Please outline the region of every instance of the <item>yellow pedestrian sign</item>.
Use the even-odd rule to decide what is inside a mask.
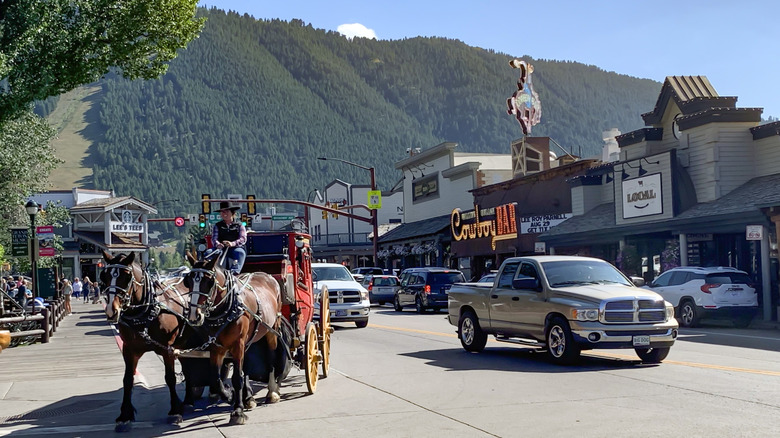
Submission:
[[[368,191],[368,207],[371,209],[380,209],[382,205],[381,195],[381,191],[377,190]]]

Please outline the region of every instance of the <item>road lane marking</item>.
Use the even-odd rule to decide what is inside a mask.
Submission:
[[[780,377],[780,371],[759,370],[746,368],[718,365],[679,361],[665,359],[662,363],[667,364],[692,367],[697,368],[736,372]],[[453,338],[457,338],[457,334],[452,334],[416,329],[370,324],[369,323],[369,327],[373,328],[404,332],[416,333]],[[616,358],[636,361],[640,359],[632,355],[624,355],[613,353],[602,353],[589,350],[586,355],[607,358]],[[490,342],[505,344],[489,337]]]

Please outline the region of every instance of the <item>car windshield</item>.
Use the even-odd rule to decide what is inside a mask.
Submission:
[[[315,281],[332,280],[354,281],[354,279],[348,270],[344,266],[329,267],[314,267],[313,269],[314,277]]]
[[[586,260],[569,260],[565,261],[560,261],[542,262],[542,266],[550,286],[554,287],[591,284],[619,284],[628,286],[632,286],[631,282],[627,280],[623,274],[610,264],[602,261]]]

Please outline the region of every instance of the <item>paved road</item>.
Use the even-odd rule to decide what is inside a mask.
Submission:
[[[160,360],[147,354],[138,368],[142,375],[134,391],[137,420],[132,436],[240,437],[271,436],[355,437],[417,437],[616,436],[728,436],[775,437],[780,425],[780,332],[776,330],[741,330],[713,327],[684,331],[664,365],[643,366],[630,351],[602,351],[586,355],[578,367],[551,366],[540,351],[490,341],[483,354],[466,354],[442,313],[417,315],[410,311],[397,313],[388,307],[374,309],[368,329],[358,329],[349,324],[338,325],[333,338],[331,376],[320,381],[316,394],[307,396],[302,372],[295,370],[282,388],[283,400],[278,405],[261,405],[250,412],[247,426],[227,426],[228,412],[226,405],[207,407],[202,400],[179,427],[164,424],[169,403]],[[98,306],[78,304],[49,344],[11,349],[0,354],[0,436],[64,436],[103,437],[112,432],[121,397],[122,363],[113,335]],[[265,390],[258,387],[258,401],[265,397]]]

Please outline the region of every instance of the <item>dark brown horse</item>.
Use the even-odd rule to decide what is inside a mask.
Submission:
[[[107,299],[106,312],[107,319],[117,325],[122,341],[122,354],[125,365],[123,381],[124,394],[120,414],[116,421],[116,432],[130,431],[131,422],[135,420],[135,411],[131,399],[135,371],[139,360],[145,352],[153,351],[162,357],[165,367],[165,381],[170,391],[171,403],[168,421],[174,424],[182,422],[183,404],[193,404],[192,389],[187,387],[184,403],[179,399],[175,389],[176,381],[174,366],[175,357],[174,348],[183,348],[192,331],[183,316],[187,306],[184,296],[186,292],[180,282],[158,283],[154,282],[146,271],[135,260],[135,254],[120,254],[114,257],[104,251],[103,256],[107,264],[99,277],[101,290]]]
[[[267,351],[276,357],[269,358],[268,402],[279,402],[279,384],[283,377],[282,364],[285,358],[279,357],[278,352],[284,353],[284,341],[279,339],[281,320],[282,303],[279,283],[271,276],[261,272],[235,276],[218,265],[216,257],[200,262],[187,252],[187,259],[192,268],[183,281],[190,294],[189,322],[194,325],[203,325],[208,331],[213,343],[209,349],[210,355],[209,385],[210,397],[220,394],[225,400],[231,397],[221,383],[220,372],[226,354],[230,352],[234,364],[232,378],[232,403],[231,424],[244,424],[247,418],[243,411],[255,405],[249,386],[245,380],[243,368],[246,350],[254,343],[264,338],[268,346]]]

